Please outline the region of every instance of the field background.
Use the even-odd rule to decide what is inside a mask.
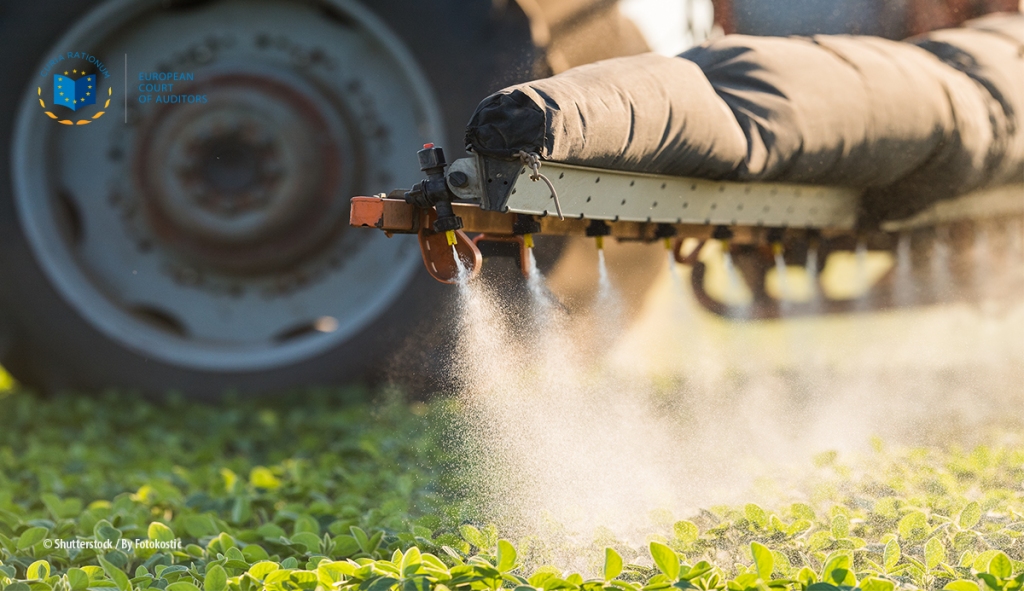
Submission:
[[[152,403],[123,393],[39,398],[0,373],[0,589],[4,591],[222,591],[346,589],[410,591],[505,588],[583,591],[659,591],[674,588],[825,591],[853,587],[876,591],[898,587],[962,591],[1018,589],[1024,579],[1024,443],[1019,434],[1018,315],[955,307],[904,314],[736,328],[699,314],[679,301],[667,273],[636,325],[617,336],[605,359],[630,388],[612,384],[639,413],[566,415],[542,422],[553,409],[535,400],[516,407],[521,419],[562,427],[561,447],[540,446],[541,455],[604,474],[585,478],[558,463],[537,463],[498,427],[481,435],[466,422],[481,417],[479,402],[461,395],[411,401],[400,389],[304,391],[287,398],[202,404],[175,397]],[[660,480],[692,501],[682,506],[670,498],[662,509],[635,467],[663,470]],[[681,377],[671,372],[672,361],[695,347],[705,352],[700,370]],[[688,412],[691,438],[667,435],[657,416]],[[179,550],[118,547],[117,540],[181,540]],[[61,549],[56,540],[110,541],[116,550]],[[764,351],[752,367],[737,363],[752,351]],[[563,395],[575,404],[591,394],[566,391]],[[688,392],[682,407],[664,403]]]

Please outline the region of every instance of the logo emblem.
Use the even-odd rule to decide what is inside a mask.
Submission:
[[[70,77],[57,74],[53,78],[54,89],[53,96],[54,105],[70,108],[73,112],[85,106],[96,104],[95,74],[86,75],[74,80]]]
[[[104,93],[100,90],[97,73],[75,68],[62,74],[53,74],[52,110],[47,105],[41,85],[37,90],[40,105],[46,115],[64,125],[86,125],[98,119],[104,115],[111,102],[112,88],[108,87]],[[79,113],[81,111],[97,104],[97,97],[105,93],[105,101],[101,110],[91,114],[87,112]]]

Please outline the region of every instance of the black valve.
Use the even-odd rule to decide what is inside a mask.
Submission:
[[[591,237],[603,237],[611,234],[611,226],[604,221],[595,219],[590,222],[586,229],[586,236]]]
[[[417,153],[421,170],[426,174],[426,178],[415,185],[404,196],[406,202],[422,208],[436,208],[437,218],[433,225],[433,231],[438,232],[449,232],[463,228],[463,221],[459,216],[455,215],[451,204],[455,196],[450,190],[445,179],[444,171],[446,163],[442,148],[436,147],[432,144],[427,144]]]
[[[677,233],[677,229],[673,225],[665,223],[658,223],[655,228],[654,237],[657,239],[662,239],[675,237]]]
[[[766,237],[767,241],[771,244],[777,244],[782,242],[785,234],[785,228],[778,227],[774,227],[768,229]]]
[[[513,226],[513,233],[517,235],[523,235],[539,233],[541,229],[541,224],[533,216],[526,214],[518,214],[517,212]]]
[[[713,230],[712,238],[716,240],[725,241],[731,240],[733,237],[733,233],[731,229],[725,226],[718,226]]]

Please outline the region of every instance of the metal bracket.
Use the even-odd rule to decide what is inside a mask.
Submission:
[[[834,229],[850,230],[856,225],[861,192],[848,188],[776,183],[734,182],[625,172],[588,168],[546,161],[540,170],[555,185],[565,218],[676,224],[693,224]],[[452,191],[460,198],[478,203],[486,210],[546,216],[556,213],[549,189],[544,183],[530,180],[527,169],[519,162],[486,158],[477,155],[454,162],[450,170],[462,171],[470,180],[462,187],[452,187]]]
[[[478,155],[457,160],[449,167],[449,186],[453,193],[460,198],[478,203],[486,210],[503,212],[508,210],[506,205],[519,176],[525,169],[521,162],[489,158]],[[451,181],[451,174],[456,171],[465,174],[469,180],[464,186],[455,186]]]

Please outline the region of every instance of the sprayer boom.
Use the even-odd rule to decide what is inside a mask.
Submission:
[[[390,234],[418,234],[427,270],[440,282],[455,283],[458,274],[457,255],[473,274],[481,264],[480,244],[497,242],[518,249],[521,263],[536,234],[593,237],[600,248],[605,235],[621,240],[659,241],[674,249],[677,262],[695,266],[694,285],[698,300],[714,312],[725,313],[704,291],[702,265],[697,259],[700,246],[685,255],[681,252],[684,239],[721,240],[732,253],[755,298],[754,317],[778,316],[778,304],[763,290],[766,271],[780,263],[806,265],[809,251],[822,261],[830,252],[864,250],[896,251],[900,234],[934,230],[941,225],[954,229],[987,218],[1014,220],[1024,216],[1024,186],[1003,187],[940,203],[910,219],[871,226],[859,218],[861,193],[851,188],[780,183],[734,182],[625,172],[540,161],[533,155],[521,153],[519,159],[505,160],[473,155],[445,165],[442,149],[429,145],[419,152],[421,167],[428,177],[411,190],[351,199],[351,226],[374,227]],[[827,302],[816,311],[840,311],[850,307],[843,303]]]

